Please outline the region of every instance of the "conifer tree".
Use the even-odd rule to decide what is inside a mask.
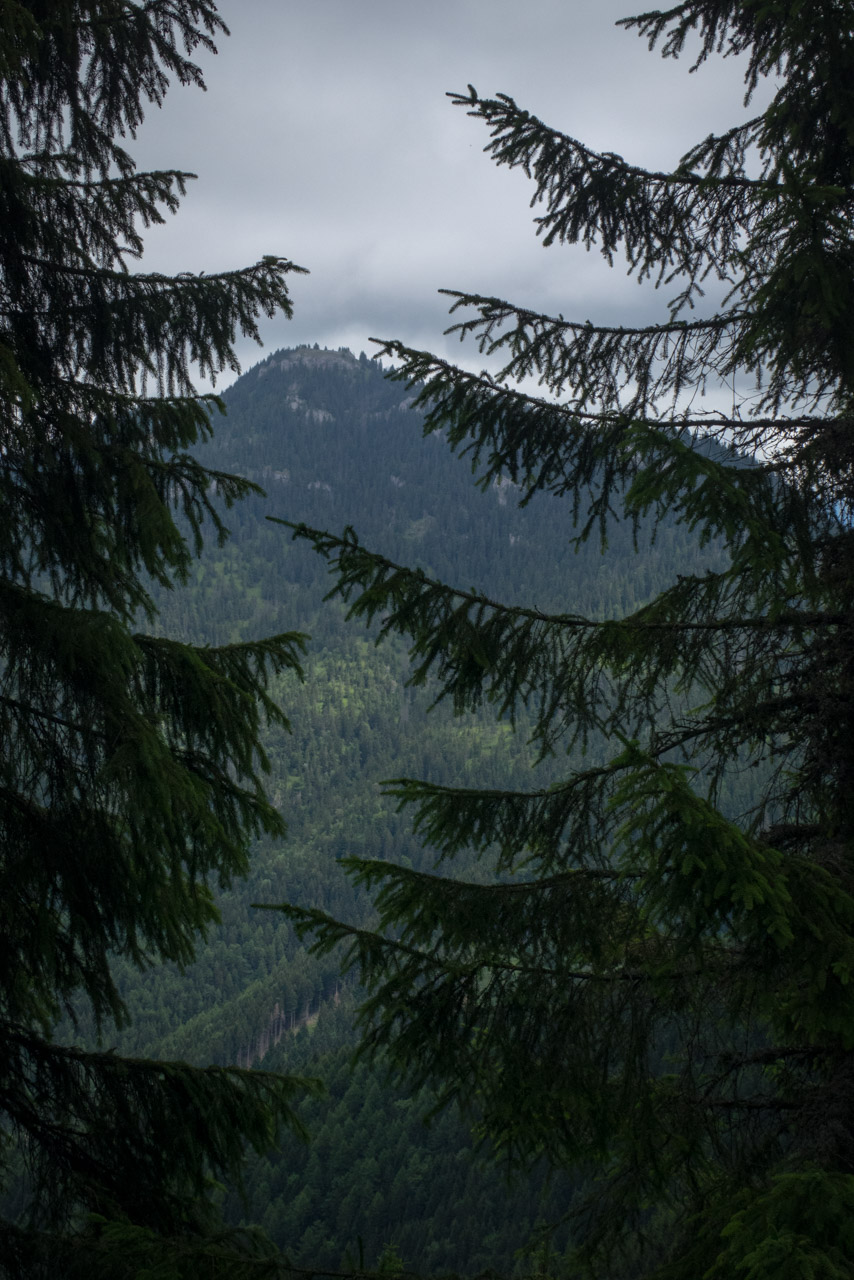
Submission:
[[[681,578],[629,616],[602,621],[530,607],[512,607],[369,553],[350,529],[341,537],[297,527],[333,565],[337,591],[355,617],[410,638],[414,683],[432,682],[459,712],[488,701],[503,716],[526,704],[543,755],[571,753],[564,782],[526,792],[464,790],[403,778],[390,785],[442,862],[431,875],[375,861],[352,861],[354,877],[374,891],[380,925],[371,933],[303,908],[289,911],[321,949],[343,943],[366,988],[363,1048],[468,1107],[498,1151],[523,1164],[540,1157],[596,1174],[595,1194],[575,1209],[576,1266],[604,1274],[716,1280],[851,1276],[854,1265],[854,534],[854,10],[849,0],[685,0],[622,22],[666,56],[690,58],[696,71],[716,55],[744,57],[748,103],[762,80],[774,80],[768,109],[700,142],[669,172],[648,172],[551,129],[506,96],[451,95],[490,131],[489,153],[531,180],[544,244],[583,243],[676,295],[655,325],[611,328],[538,313],[495,297],[452,293],[456,332],[504,361],[500,374],[477,376],[394,340],[381,345],[426,409],[426,425],[470,460],[482,487],[509,476],[526,500],[544,490],[573,505],[579,538],[606,537],[612,521],[678,519],[710,547],[709,571]],[[447,862],[465,846],[494,862],[494,882],[461,883]],[[750,780],[748,802],[726,803],[733,779]],[[726,298],[715,311],[703,291],[711,283]]]
[[[237,332],[257,337],[257,317],[291,309],[285,280],[295,265],[275,257],[224,275],[171,277],[130,271],[144,228],[175,211],[189,173],[138,171],[120,141],[136,132],[147,104],[160,105],[170,79],[202,85],[191,53],[225,29],[210,0],[9,0],[0,11],[0,913],[0,1162],[7,1212],[0,1223],[0,1272],[32,1276],[113,1273],[172,1258],[179,1238],[188,1275],[193,1240],[208,1253],[205,1275],[214,1274],[213,1213],[206,1200],[209,1178],[236,1172],[247,1143],[263,1148],[290,1112],[301,1082],[231,1069],[125,1059],[110,1051],[87,1052],[52,1039],[55,1022],[87,1002],[105,1035],[125,1014],[109,965],[116,954],[143,966],[156,959],[189,961],[197,938],[217,917],[213,891],[245,871],[251,836],[284,831],[263,790],[262,720],[287,723],[267,689],[274,673],[298,669],[303,638],[296,632],[223,648],[199,647],[143,633],[155,614],[150,584],[170,587],[183,579],[206,526],[224,538],[221,510],[254,488],[239,477],[206,471],[188,450],[209,435],[218,398],[194,393],[192,368],[210,376],[235,365]],[[229,1244],[229,1275],[240,1274],[236,1255],[254,1246]]]

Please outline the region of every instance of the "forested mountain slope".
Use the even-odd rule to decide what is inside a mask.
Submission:
[[[157,595],[161,626],[170,634],[218,644],[287,629],[311,634],[304,684],[284,678],[278,690],[293,730],[268,732],[269,792],[290,826],[285,845],[259,844],[248,880],[220,897],[222,920],[187,971],[163,965],[143,975],[124,967],[118,977],[133,1020],[117,1039],[122,1050],[206,1062],[253,1062],[265,1051],[264,1065],[330,1077],[330,1099],[306,1105],[306,1118],[321,1144],[256,1161],[248,1176],[249,1217],[263,1224],[292,1259],[333,1267],[362,1240],[367,1263],[393,1242],[411,1266],[469,1271],[491,1267],[508,1271],[537,1224],[565,1211],[571,1193],[565,1180],[544,1189],[542,1177],[510,1191],[500,1172],[472,1161],[470,1142],[455,1115],[423,1128],[420,1106],[348,1062],[354,993],[341,987],[335,960],[309,957],[281,916],[249,905],[289,900],[323,907],[341,917],[369,922],[370,905],[341,873],[337,859],[350,853],[430,866],[407,822],[377,784],[402,774],[467,785],[531,785],[532,756],[522,724],[517,734],[487,713],[455,720],[443,705],[429,713],[430,691],[406,687],[407,661],[403,646],[389,642],[380,647],[345,618],[341,605],[322,601],[328,585],[325,564],[266,515],[338,531],[351,524],[366,544],[450,582],[551,609],[615,617],[635,607],[678,573],[701,570],[700,554],[677,527],[666,527],[636,554],[630,528],[617,529],[604,560],[595,538],[575,554],[571,512],[547,496],[520,510],[509,483],[478,491],[466,462],[453,457],[440,437],[425,437],[409,399],[367,358],[306,347],[274,353],[239,379],[225,395],[228,411],[200,456],[205,465],[246,476],[266,490],[226,513],[232,536],[221,548],[211,538],[186,589]]]
[[[275,353],[246,374],[225,395],[229,415],[215,426],[215,436],[202,455],[207,465],[236,471],[262,485],[268,496],[258,503],[242,503],[229,517],[238,543],[249,528],[255,558],[268,547],[256,524],[261,511],[338,532],[350,523],[363,541],[395,560],[407,556],[428,573],[465,587],[475,581],[481,590],[539,607],[604,616],[621,614],[648,597],[676,563],[684,573],[699,568],[698,552],[681,530],[668,526],[660,532],[654,555],[635,556],[630,527],[620,528],[610,537],[607,568],[595,537],[575,555],[569,545],[575,531],[569,506],[544,496],[519,510],[514,485],[506,480],[481,494],[465,461],[452,457],[441,434],[423,437],[418,416],[411,411],[412,395],[382,376],[381,367],[363,357],[306,347]],[[266,566],[254,584],[315,580],[318,572],[281,563],[289,554],[276,530]]]

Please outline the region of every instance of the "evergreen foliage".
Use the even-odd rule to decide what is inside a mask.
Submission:
[[[300,1267],[353,1270],[360,1253],[369,1264],[380,1257],[385,1243],[396,1246],[407,1267],[422,1275],[534,1274],[531,1245],[550,1218],[562,1218],[574,1189],[569,1180],[541,1164],[527,1177],[509,1185],[502,1168],[474,1150],[475,1143],[456,1109],[448,1109],[425,1124],[423,1116],[431,1101],[429,1094],[413,1094],[366,1063],[352,1064],[354,995],[346,990],[338,1004],[324,1007],[315,1026],[283,1039],[265,1062],[288,1071],[322,1073],[328,1096],[299,1103],[299,1110],[311,1133],[310,1144],[286,1141],[281,1152],[251,1160],[245,1179],[250,1211],[234,1206],[238,1216],[257,1221]],[[551,1234],[551,1246],[558,1251],[568,1235],[565,1227]]]
[[[256,489],[242,478],[204,468],[188,450],[209,435],[218,398],[194,394],[191,369],[210,375],[235,366],[237,332],[257,337],[258,315],[291,310],[285,281],[294,264],[276,257],[223,275],[166,277],[127,269],[142,250],[141,231],[175,209],[189,173],[139,173],[118,139],[135,133],[147,104],[160,105],[170,79],[202,85],[191,54],[225,28],[209,0],[10,3],[0,17],[0,819],[0,1096],[3,1182],[24,1170],[21,1214],[0,1224],[0,1263],[11,1275],[105,1273],[118,1266],[123,1231],[183,1240],[188,1256],[216,1218],[206,1196],[211,1176],[237,1173],[247,1141],[260,1150],[293,1115],[292,1100],[301,1082],[232,1068],[202,1070],[62,1046],[51,1037],[57,1019],[87,1005],[99,1029],[122,1023],[126,1012],[110,967],[117,956],[139,967],[165,957],[183,965],[218,914],[213,891],[246,871],[250,838],[283,835],[283,819],[264,794],[263,722],[288,723],[267,684],[278,672],[298,672],[304,637],[288,631],[257,642],[205,648],[137,632],[140,619],[154,622],[153,590],[184,580],[206,523],[223,540],[222,508]]]
[[[270,763],[267,794],[288,816],[288,840],[263,836],[252,844],[250,874],[216,896],[221,918],[191,964],[161,963],[143,971],[121,957],[110,969],[130,1019],[109,1035],[120,1054],[320,1076],[328,1095],[294,1102],[312,1138],[307,1146],[287,1134],[266,1155],[249,1158],[244,1174],[245,1203],[231,1193],[223,1206],[230,1222],[258,1223],[294,1264],[306,1267],[354,1267],[361,1237],[367,1264],[391,1241],[417,1272],[527,1274],[533,1263],[513,1254],[567,1207],[569,1179],[547,1179],[543,1165],[509,1187],[502,1169],[477,1156],[455,1110],[421,1124],[429,1095],[413,1095],[368,1067],[346,1064],[355,1043],[352,984],[341,984],[338,955],[310,956],[286,919],[249,904],[304,901],[370,929],[377,919],[370,896],[347,880],[338,862],[343,856],[381,857],[426,871],[432,860],[377,782],[395,773],[429,777],[446,785],[524,788],[533,777],[524,711],[516,733],[485,710],[455,718],[450,706],[426,713],[436,688],[405,689],[406,652],[399,637],[379,646],[353,632],[340,602],[322,603],[329,582],[325,564],[303,543],[289,543],[265,514],[287,512],[306,521],[352,521],[391,558],[410,557],[447,580],[478,581],[499,599],[557,602],[569,592],[596,616],[638,605],[666,585],[675,571],[703,571],[720,560],[713,548],[698,550],[686,530],[665,522],[652,549],[643,530],[635,555],[630,525],[613,528],[606,560],[593,542],[575,556],[565,554],[571,524],[563,504],[545,492],[520,509],[504,484],[481,493],[436,436],[421,438],[420,416],[378,366],[345,353],[306,347],[272,353],[224,392],[227,415],[195,455],[205,466],[237,473],[266,487],[230,509],[228,542],[208,540],[180,592],[153,587],[156,632],[218,646],[295,625],[313,636],[300,684],[284,673],[267,690],[286,705],[294,727],[264,726],[261,738]],[[77,1043],[98,1047],[92,1013],[78,1004]],[[489,879],[489,868],[461,850],[456,874]],[[737,777],[725,795],[728,811],[737,812],[750,790]],[[587,764],[608,759],[601,741],[588,749]],[[552,1236],[553,1249],[566,1239],[565,1227]],[[562,776],[556,760],[544,776]]]
[[[669,1277],[851,1274],[850,1204],[854,1187],[854,907],[852,791],[852,500],[854,105],[854,13],[842,0],[690,0],[624,22],[669,57],[696,48],[695,69],[717,53],[745,55],[747,100],[766,75],[777,85],[767,110],[692,149],[672,172],[649,173],[546,127],[505,96],[454,95],[454,101],[490,128],[492,157],[532,177],[545,243],[582,242],[677,292],[661,324],[610,329],[537,314],[490,296],[452,294],[458,333],[505,360],[501,374],[476,376],[394,341],[381,346],[427,410],[426,431],[445,430],[452,448],[469,456],[482,486],[509,477],[527,500],[542,490],[566,498],[578,518],[578,538],[606,537],[615,517],[677,518],[700,541],[724,546],[723,566],[680,575],[643,608],[610,620],[501,603],[366,550],[350,529],[342,536],[296,527],[330,563],[353,615],[410,638],[415,684],[434,679],[459,712],[487,702],[507,717],[526,707],[544,756],[605,738],[609,756],[534,792],[469,789],[401,778],[390,787],[442,861],[474,849],[495,870],[488,885],[373,859],[351,859],[353,875],[376,896],[379,928],[342,923],[317,909],[284,908],[321,951],[343,944],[369,994],[362,1010],[365,1050],[388,1059],[407,1080],[461,1101],[511,1160],[599,1168],[602,1183],[577,1217],[574,1265],[604,1274]],[[729,778],[752,769],[755,794],[738,815],[720,807]],[[688,320],[709,279],[729,289],[717,313]],[[755,382],[749,399],[725,388],[746,376]],[[534,374],[545,392],[528,394],[517,383]],[[694,409],[699,392],[723,408]]]

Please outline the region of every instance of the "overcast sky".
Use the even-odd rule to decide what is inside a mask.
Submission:
[[[210,272],[239,267],[270,253],[290,258],[312,272],[293,281],[294,319],[264,322],[265,351],[244,343],[239,354],[245,369],[277,347],[308,343],[370,351],[369,336],[392,337],[480,365],[477,352],[443,338],[448,301],[436,295],[441,286],[490,293],[545,311],[597,322],[663,317],[664,300],[579,247],[544,249],[533,233],[530,185],[522,173],[499,168],[481,151],[488,138],[484,127],[444,96],[471,83],[485,96],[504,91],[547,123],[590,144],[649,167],[671,167],[691,144],[744,118],[742,70],[734,61],[717,59],[689,76],[690,59],[664,60],[635,35],[613,25],[618,17],[638,11],[617,0],[387,0],[223,0],[219,8],[232,34],[218,40],[219,55],[200,58],[209,91],[174,86],[162,110],[151,110],[132,150],[142,168],[186,168],[198,174],[177,216],[148,234],[145,270]]]

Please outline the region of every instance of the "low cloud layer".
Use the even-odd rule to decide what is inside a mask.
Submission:
[[[220,55],[201,59],[209,92],[174,87],[163,110],[150,112],[133,151],[143,168],[186,168],[198,174],[176,219],[148,234],[145,269],[213,271],[244,265],[269,252],[289,257],[312,272],[294,283],[295,318],[264,323],[266,348],[305,342],[369,350],[369,336],[394,337],[478,364],[477,353],[442,337],[448,304],[436,294],[441,286],[487,292],[548,311],[606,323],[661,315],[664,300],[580,248],[544,250],[533,233],[529,186],[523,174],[499,169],[481,152],[487,138],[483,125],[451,105],[445,94],[472,83],[483,93],[508,92],[524,107],[566,133],[650,167],[670,167],[692,143],[743,118],[741,68],[718,59],[689,76],[690,59],[663,60],[635,35],[613,25],[628,10],[615,0],[531,0],[524,8],[513,0],[433,0],[429,8],[406,0],[316,0],[274,4],[266,0],[223,0],[220,9],[232,35],[219,40]],[[245,366],[262,354],[250,343],[240,353]]]

